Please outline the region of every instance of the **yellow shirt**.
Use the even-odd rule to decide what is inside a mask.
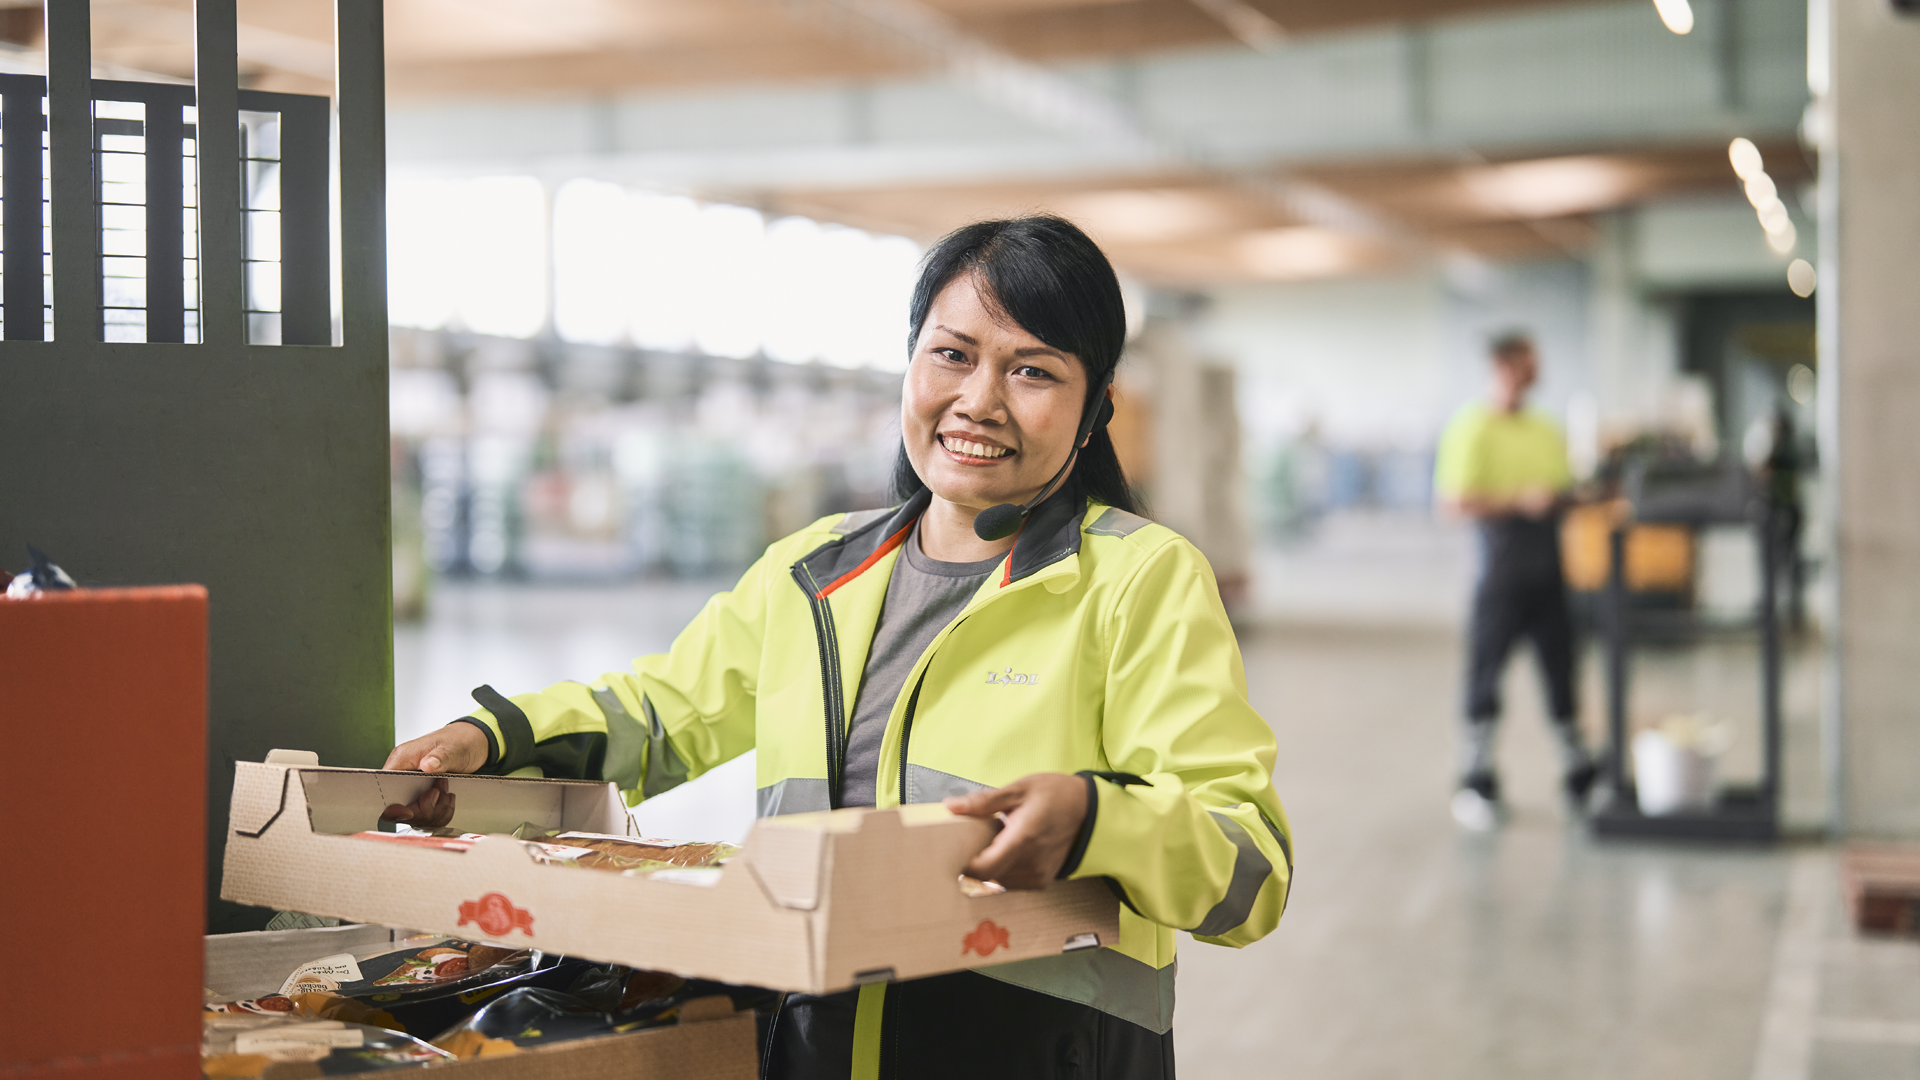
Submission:
[[[1556,492],[1569,488],[1571,480],[1564,439],[1558,426],[1545,414],[1529,409],[1507,414],[1481,401],[1464,405],[1449,422],[1441,438],[1436,459],[1434,486],[1438,494],[1447,498],[1475,497],[1512,498],[1527,490],[1541,488]]]

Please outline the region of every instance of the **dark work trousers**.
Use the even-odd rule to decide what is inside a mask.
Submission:
[[[889,984],[882,1013],[880,1079],[894,1080],[1174,1080],[1171,1031],[1162,1035],[1086,1006],[1008,984],[973,972],[958,973]],[[858,990],[820,996],[789,994],[772,1024],[763,1059],[764,1080],[844,1080],[850,1073]]]
[[[1492,722],[1501,712],[1500,684],[1507,659],[1515,644],[1524,637],[1533,645],[1546,686],[1550,718],[1561,724],[1575,719],[1574,634],[1559,557],[1557,521],[1502,520],[1482,524],[1483,572],[1474,595],[1470,636],[1466,715],[1474,723]]]

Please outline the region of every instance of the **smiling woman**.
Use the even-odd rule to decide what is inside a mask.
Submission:
[[[1291,885],[1291,834],[1270,778],[1277,751],[1272,731],[1248,703],[1240,654],[1209,566],[1186,539],[1139,516],[1105,428],[1106,394],[1126,333],[1119,287],[1104,254],[1068,221],[1042,217],[970,225],[938,243],[925,260],[910,309],[911,359],[903,399],[897,506],[832,515],[772,545],[732,591],[715,596],[664,655],[638,658],[630,670],[508,698],[482,686],[480,711],[393,751],[388,768],[505,773],[536,765],[548,775],[616,780],[637,803],[754,748],[760,816],[941,801],[953,813],[997,820],[998,832],[964,872],[1011,889],[1040,889],[1061,878],[1103,877],[1125,901],[1118,939],[1054,956],[823,995],[788,995],[770,1024],[763,1075],[772,1079],[1074,1075],[1099,1080],[1171,1080],[1175,929],[1216,944],[1243,946],[1275,928]],[[420,824],[447,825],[455,808],[435,795],[389,813]],[[976,520],[1004,512],[1019,530],[975,529]]]

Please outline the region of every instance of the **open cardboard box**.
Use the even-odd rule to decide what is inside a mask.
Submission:
[[[868,982],[915,978],[1115,943],[1119,905],[1110,890],[1097,880],[1061,882],[1041,891],[969,895],[959,886],[960,871],[992,836],[989,822],[953,816],[936,804],[793,815],[759,820],[738,855],[715,871],[643,877],[536,862],[521,841],[491,834],[463,852],[392,844],[351,835],[374,827],[385,806],[415,800],[434,779],[419,773],[242,763],[237,765],[221,896],[230,900],[387,926],[403,926],[743,985],[820,994]],[[612,783],[452,775],[447,778],[458,807],[453,826],[472,833],[505,834],[526,821],[550,829],[633,835],[633,822]]]
[[[455,1080],[755,1080],[759,1074],[755,1017],[751,1011],[736,1012],[726,997],[700,998],[681,1006],[679,1023],[628,1033],[586,1038],[527,1049],[519,1053],[432,1065],[432,1076],[450,1075]],[[395,940],[393,931],[380,926],[351,925],[339,927],[207,936],[206,941],[207,987],[217,996],[234,1000],[274,993],[286,975],[302,963],[337,953],[376,949]],[[316,1065],[289,1061],[268,1067],[261,1080],[298,1080],[319,1075]]]

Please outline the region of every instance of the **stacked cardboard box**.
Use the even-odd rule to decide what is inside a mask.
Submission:
[[[1852,845],[1846,850],[1841,863],[1842,884],[1855,928],[1864,933],[1895,934],[1920,937],[1920,845]]]

